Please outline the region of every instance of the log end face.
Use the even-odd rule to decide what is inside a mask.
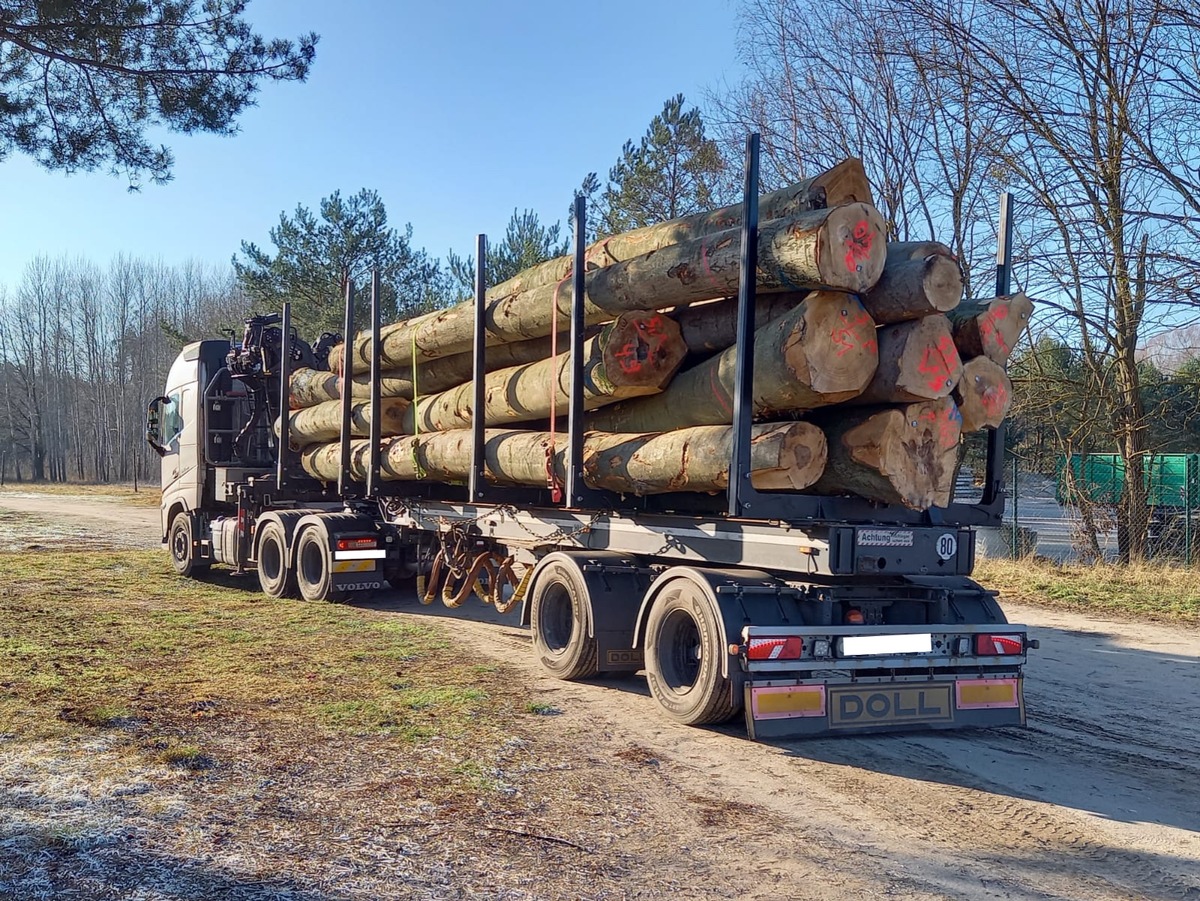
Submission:
[[[827,460],[827,444],[824,432],[816,426],[807,422],[784,423],[776,427],[760,427],[764,430],[755,436],[751,444],[776,440],[780,442],[777,468],[752,471],[751,480],[753,487],[759,490],[774,490],[801,491],[814,485],[824,472]]]
[[[878,343],[874,321],[856,296],[832,292],[814,292],[804,301],[802,314],[794,319],[791,329],[782,342],[785,364],[790,372],[832,404],[847,400],[861,393],[872,380],[878,364]]]
[[[948,397],[939,400],[910,404],[902,408],[903,428],[887,433],[882,450],[881,471],[896,489],[900,502],[911,509],[924,510],[934,506],[948,506],[951,496],[962,427],[962,418],[954,402]]]
[[[615,386],[633,388],[644,388],[655,391],[665,386],[674,375],[682,363],[687,352],[678,324],[665,314],[639,311],[621,314],[612,324],[603,352],[603,360],[608,381]]]
[[[958,263],[951,256],[939,254],[931,254],[924,259],[924,293],[932,310],[937,312],[944,313],[957,307],[962,299],[964,288],[962,272]]]
[[[896,388],[913,400],[945,398],[949,395],[962,376],[963,364],[953,338],[951,326],[944,316],[937,315],[887,328],[903,343],[899,349]],[[888,339],[881,335],[881,343],[886,345]],[[881,353],[887,354],[886,346]]]
[[[857,158],[848,158],[815,178],[813,182],[813,188],[824,190],[826,207],[835,207],[850,203],[873,205],[873,198],[870,186],[862,161]]]
[[[1002,367],[986,357],[977,357],[967,362],[963,368],[963,375],[953,395],[963,419],[962,428],[964,433],[998,427],[1007,415],[1011,407],[1013,396],[1012,383]]]
[[[870,290],[878,281],[883,271],[887,258],[886,225],[882,217],[874,207],[863,203],[855,203],[831,209],[818,240],[817,263],[822,284],[830,288],[860,293]]]

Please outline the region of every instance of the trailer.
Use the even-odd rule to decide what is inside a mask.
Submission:
[[[289,310],[249,319],[241,342],[203,341],[186,346],[170,370],[165,393],[148,405],[147,439],[162,457],[164,542],[179,574],[195,577],[214,563],[254,572],[266,595],[340,602],[395,587],[456,607],[475,595],[530,627],[534,652],[543,670],[566,681],[642,671],[663,715],[691,726],[723,722],[743,712],[749,735],[757,739],[888,731],[1025,725],[1022,665],[1036,644],[1024,626],[1008,624],[994,593],[972,580],[976,527],[999,525],[1003,509],[1002,428],[990,431],[983,500],[920,512],[849,497],[756,491],[749,479],[759,147],[754,136],[747,143],[733,442],[726,496],[683,494],[630,498],[588,488],[583,479],[584,202],[576,199],[574,290],[570,327],[571,391],[567,414],[565,483],[538,488],[502,488],[485,480],[484,421],[474,417],[471,475],[466,485],[380,480],[379,283],[371,280],[372,412],[365,480],[351,478],[351,391],[342,391],[341,472],[336,484],[316,481],[300,470],[289,444],[289,381],[294,365],[319,363],[333,336],[311,347],[292,332]],[[484,306],[486,245],[481,235],[477,247],[474,410],[481,410],[486,360]],[[997,293],[1008,293],[1007,230],[1003,227]],[[345,335],[354,336],[354,287],[345,296]]]

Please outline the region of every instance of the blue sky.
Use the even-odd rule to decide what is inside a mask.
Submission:
[[[464,0],[380,2],[361,0],[252,0],[247,16],[265,36],[292,36],[311,30],[322,36],[308,83],[266,86],[235,138],[166,136],[176,158],[173,182],[128,194],[125,182],[100,172],[68,175],[44,172],[19,155],[0,162],[0,285],[15,287],[28,260],[37,254],[84,256],[102,264],[119,252],[174,263],[190,258],[224,264],[247,238],[263,244],[280,213],[303,203],[311,208],[337,188],[347,195],[365,186],[380,191],[394,224],[413,223],[415,244],[442,258],[448,249],[470,252],[478,231],[499,237],[514,207],[534,209],[546,222],[564,219],[574,189],[589,170],[605,175],[626,139],[639,137],[667,98],[679,92],[698,102],[707,88],[736,77],[736,0],[611,0],[603,4]]]

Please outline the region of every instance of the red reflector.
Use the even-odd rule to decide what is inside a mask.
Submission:
[[[976,640],[976,654],[983,656],[1018,655],[1022,653],[1023,649],[1022,637],[1018,635],[977,635]]]
[[[360,538],[338,539],[337,544],[337,550],[349,550],[372,549],[377,548],[377,540],[373,537],[368,538]]]
[[[754,660],[796,659],[801,656],[803,645],[802,640],[798,637],[779,638],[750,638],[747,647],[747,659]]]

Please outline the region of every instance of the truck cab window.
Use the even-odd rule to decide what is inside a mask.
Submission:
[[[170,448],[183,431],[184,423],[182,416],[182,391],[176,391],[168,395],[169,402],[162,405],[160,426],[161,432],[161,440],[164,447]]]

